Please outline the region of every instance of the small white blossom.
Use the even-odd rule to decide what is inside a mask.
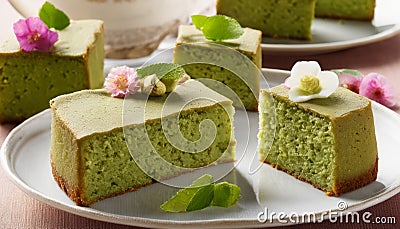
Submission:
[[[285,87],[290,89],[289,94],[289,99],[294,102],[304,102],[316,98],[326,98],[330,96],[336,90],[339,85],[339,81],[338,76],[334,73],[330,71],[322,71],[317,61],[300,61],[295,64],[292,69],[290,77],[286,79],[285,83]]]

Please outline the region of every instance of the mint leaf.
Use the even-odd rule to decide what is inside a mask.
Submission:
[[[177,194],[161,205],[161,209],[167,212],[180,213],[193,211],[203,209],[210,206],[229,207],[235,204],[241,197],[240,193],[241,189],[237,185],[226,182],[222,182],[217,184],[213,184],[214,181],[211,175],[206,174],[196,180],[188,187],[177,192]]]
[[[179,64],[171,63],[159,63],[151,65],[141,68],[137,69],[137,73],[139,77],[140,78],[144,78],[150,75],[156,74],[159,79],[170,79],[177,80],[183,77],[186,73],[184,69]]]
[[[231,206],[235,204],[241,197],[240,193],[241,191],[240,187],[234,184],[231,184],[227,182],[223,182],[216,184],[214,190],[214,195],[213,200],[211,205],[216,206],[224,207],[226,208]]]
[[[202,29],[204,25],[207,21],[208,17],[203,15],[192,15],[191,18],[193,23],[196,27],[198,30],[202,30]]]
[[[177,194],[167,201],[161,205],[161,209],[167,212],[172,212],[176,213],[183,212],[198,210],[209,206],[212,200],[209,196],[210,192],[214,193],[214,181],[212,176],[206,174],[196,180],[188,187],[177,192]]]
[[[343,73],[358,77],[363,77],[363,74],[357,70],[347,69],[338,69],[334,70],[330,70],[335,73],[339,76]]]
[[[193,181],[192,184],[189,186],[187,187],[192,188],[196,188],[206,185],[214,183],[214,179],[211,175],[207,174],[206,174]]]
[[[210,40],[216,41],[220,41],[230,39],[234,39],[238,38],[243,35],[244,32],[240,24],[234,19],[224,15],[217,15],[209,17],[198,15],[194,15],[194,18],[192,15],[192,20],[197,29],[201,30],[206,38]]]
[[[198,190],[191,199],[188,205],[187,204],[186,212],[187,212],[204,209],[205,208],[209,206],[210,206],[214,196],[214,184],[209,184],[198,189]]]
[[[234,19],[226,16],[220,15],[214,15],[216,16],[209,17],[207,21],[203,26],[202,30],[206,38],[212,40],[221,40],[234,39],[238,38],[244,33],[243,30],[238,22]]]
[[[44,23],[50,28],[54,28],[57,30],[62,30],[67,27],[70,23],[70,20],[68,16],[62,11],[58,9],[53,5],[50,3],[46,1],[41,8],[39,12],[39,16]]]

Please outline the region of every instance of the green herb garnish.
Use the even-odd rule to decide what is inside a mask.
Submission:
[[[170,199],[161,205],[161,209],[167,212],[178,213],[187,212],[204,209],[205,208],[211,206],[229,207],[235,204],[241,197],[240,192],[240,188],[236,185],[225,182],[214,184],[214,178],[210,175],[206,174],[196,180],[189,186],[179,191]]]
[[[333,72],[337,74],[338,76],[343,73],[358,77],[363,77],[363,74],[357,70],[347,69],[337,69],[335,70],[330,70]]]
[[[177,84],[178,80],[185,76],[187,74],[186,73],[182,66],[178,64],[172,63],[156,63],[158,64],[153,64],[136,70],[137,73],[139,78],[143,79],[151,75],[156,75],[160,80],[166,87],[166,92],[170,92],[173,91]]]
[[[231,206],[235,204],[241,197],[240,193],[240,189],[237,185],[228,183],[229,182],[220,182],[222,183],[215,184],[213,201],[212,201],[211,205],[215,206],[226,207],[226,208]]]
[[[206,22],[207,22],[208,18],[207,16],[201,15],[192,15],[191,17],[193,25],[195,25],[195,26],[198,30],[202,30],[203,27]]]
[[[171,63],[156,63],[158,64],[154,64],[141,68],[137,69],[137,73],[139,77],[143,79],[144,78],[150,75],[156,74],[155,75],[160,79],[170,79],[177,80],[183,77],[186,73],[184,69],[179,64]]]
[[[240,24],[234,19],[227,16],[221,15],[217,15],[209,17],[202,15],[192,15],[192,21],[196,28],[202,31],[204,35],[207,39],[215,41],[219,41],[238,38],[243,35],[244,32]]]
[[[53,28],[57,30],[62,30],[67,27],[70,23],[70,20],[68,16],[62,11],[58,9],[53,5],[50,3],[46,1],[41,8],[39,12],[39,16],[44,23],[50,28]]]

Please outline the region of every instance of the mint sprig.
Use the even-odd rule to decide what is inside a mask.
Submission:
[[[230,39],[234,39],[238,38],[243,35],[244,32],[240,24],[234,19],[224,15],[217,15],[208,17],[203,15],[192,15],[192,21],[196,28],[203,32],[204,35],[207,39],[215,41],[221,41]]]
[[[58,9],[52,4],[46,1],[43,5],[39,11],[39,16],[44,23],[50,28],[53,28],[57,30],[62,30],[66,28],[70,23],[70,20],[68,16],[62,11]]]
[[[185,71],[181,65],[173,63],[156,63],[158,64],[153,64],[148,66],[137,69],[136,71],[139,78],[143,79],[149,76],[154,75],[166,86],[166,92],[170,92],[173,91],[176,86],[177,86],[178,80],[187,75]]]
[[[358,78],[363,77],[363,74],[357,70],[349,69],[337,69],[333,70],[330,70],[335,73],[339,76],[343,73],[346,74],[354,76]]]
[[[195,25],[195,26],[198,30],[202,30],[203,27],[206,22],[207,22],[208,18],[207,16],[201,15],[192,15],[191,17],[193,25]]]
[[[177,80],[183,77],[186,73],[182,66],[178,64],[172,63],[156,63],[158,64],[153,64],[148,66],[137,69],[137,73],[139,77],[143,79],[144,78],[150,75],[156,74],[155,75],[160,79],[168,79]]]
[[[236,185],[225,182],[214,184],[214,178],[210,175],[206,174],[196,180],[188,187],[178,191],[177,194],[161,205],[161,209],[167,212],[178,213],[189,212],[203,209],[210,206],[229,207],[235,204],[241,197],[240,192],[240,188]]]
[[[235,204],[241,197],[240,193],[240,189],[237,185],[228,183],[229,182],[220,182],[222,183],[215,184],[214,192],[214,196],[211,205],[214,206],[218,206],[227,208]]]

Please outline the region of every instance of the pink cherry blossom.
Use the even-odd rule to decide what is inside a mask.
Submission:
[[[387,80],[384,76],[377,73],[370,73],[364,77],[360,83],[359,94],[369,98],[377,102],[390,108],[394,107],[396,104],[396,92],[392,86]]]
[[[42,51],[46,51],[50,49],[58,39],[58,35],[57,32],[51,31],[43,22],[39,17],[30,17],[26,19],[21,19],[16,22],[13,26],[14,32],[22,50],[27,51],[32,51],[37,50]]]
[[[133,94],[140,90],[140,79],[137,75],[135,69],[125,66],[120,66],[111,69],[107,77],[106,77],[104,85],[106,90],[111,93],[113,97],[123,98],[128,94]]]
[[[357,77],[357,76],[345,73],[340,73],[339,78],[340,86],[343,87],[344,87],[356,93],[359,93],[359,89],[362,79],[361,77]]]

